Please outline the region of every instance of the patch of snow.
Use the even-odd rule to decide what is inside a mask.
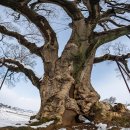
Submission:
[[[85,123],[91,123],[91,120],[90,122],[87,118],[84,122]]]
[[[98,127],[97,130],[107,130],[107,124],[104,124],[100,123],[95,125]]]
[[[10,108],[3,106],[1,106],[0,109],[0,127],[11,126],[17,126],[15,127],[22,126],[27,126],[24,124],[27,124],[30,119],[30,115],[31,116],[35,113],[32,113],[28,111],[17,108],[11,108],[10,106]]]
[[[34,115],[35,113],[33,111],[20,109],[20,108],[13,107],[1,104],[0,105],[0,127],[13,126],[17,127],[24,126],[28,126],[25,124],[28,124],[30,120],[30,116]],[[42,128],[42,127],[44,128],[54,123],[54,121],[49,121],[51,122],[47,122],[43,124],[36,126],[30,126],[35,129],[36,128]],[[32,122],[36,122],[39,120],[34,119],[32,120],[30,121]]]
[[[88,119],[81,115],[79,115],[79,120],[84,122],[85,123],[90,123],[90,121]]]
[[[66,128],[61,128],[58,130],[66,130]]]
[[[32,126],[30,127],[36,129],[39,128],[45,128],[50,125],[54,123],[54,121],[50,121],[48,122],[47,122],[37,126]]]
[[[28,126],[25,124],[28,124],[30,120],[30,116],[34,115],[35,113],[31,111],[27,110],[25,110],[17,108],[5,106],[1,105],[0,108],[0,127],[13,126],[17,127],[24,126]],[[35,129],[36,128],[42,128],[42,127],[44,128],[48,126],[49,126],[49,125],[54,123],[54,121],[49,121],[51,122],[47,122],[43,124],[36,126],[30,126]],[[36,122],[39,120],[34,119],[32,120],[30,121],[32,122]]]
[[[86,119],[84,116],[80,115],[79,116],[79,120],[81,121],[85,121]]]
[[[111,126],[107,129],[111,129],[115,126]]]
[[[39,122],[38,121],[37,119],[33,119],[32,118],[31,123],[35,122]]]
[[[127,109],[130,110],[130,106],[127,106]]]

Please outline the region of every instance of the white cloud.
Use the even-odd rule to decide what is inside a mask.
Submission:
[[[40,101],[39,97],[31,98],[33,97],[25,97],[13,89],[9,88],[5,86],[3,86],[2,90],[0,92],[0,102],[4,103],[5,104],[12,105],[10,106],[15,106],[20,108],[27,109],[31,110],[38,111],[40,106]]]
[[[101,86],[96,89],[96,87],[95,88],[99,93],[100,94],[102,99],[111,97],[112,96],[116,97],[117,98],[117,102],[128,103],[130,103],[130,95],[126,87],[126,86],[123,81],[117,78],[112,77],[112,78],[109,77],[108,79],[110,80],[105,80],[101,83],[97,83],[96,86],[97,86]]]

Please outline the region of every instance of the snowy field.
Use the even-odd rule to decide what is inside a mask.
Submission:
[[[0,127],[9,126],[18,126],[22,125],[22,126],[26,124],[26,122],[27,124],[30,118],[30,115],[31,117],[34,113],[30,111],[26,111],[21,109],[15,108],[8,108],[3,106],[1,107],[0,108]]]
[[[28,124],[30,119],[30,116],[37,114],[36,113],[32,111],[20,109],[18,108],[7,107],[5,104],[4,106],[0,104],[0,127],[11,126],[19,127],[22,126],[28,126],[25,124]],[[44,127],[44,128],[53,123],[53,121],[49,121],[51,122],[48,122],[38,126],[32,126],[32,128],[35,128]],[[34,120],[35,122],[37,121],[35,120]],[[33,120],[32,121],[33,123]]]

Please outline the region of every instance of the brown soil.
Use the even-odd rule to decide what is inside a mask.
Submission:
[[[92,130],[97,130],[97,128],[94,124],[90,123],[85,124],[81,123],[77,124],[76,124],[72,126],[66,126],[68,127],[61,126],[63,127],[59,126],[57,127],[53,125],[48,126],[50,127],[44,128],[40,128],[34,129],[30,127],[16,127],[18,128],[14,127],[8,127],[0,128],[0,130],[57,130],[61,128],[66,128],[66,130],[76,130],[74,129],[79,130],[84,130],[82,129]],[[110,129],[109,127],[109,130],[119,130],[122,128],[118,127],[114,127]]]

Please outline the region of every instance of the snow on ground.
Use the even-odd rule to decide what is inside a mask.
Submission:
[[[3,105],[0,104],[0,127],[13,126],[17,127],[22,126],[28,126],[25,124],[28,124],[30,119],[30,116],[34,115],[37,113],[27,110],[25,110],[17,108],[9,107],[5,105],[1,104]],[[51,122],[47,122],[43,124],[36,126],[30,126],[33,128],[42,128],[42,127],[44,128],[53,123],[55,122],[53,121],[49,121]],[[33,120],[30,122],[35,122],[38,120]],[[63,130],[65,129],[60,129]]]
[[[100,123],[96,125],[98,127],[97,130],[107,130],[107,124],[104,124]]]
[[[45,128],[50,125],[54,123],[54,121],[50,121],[48,122],[47,122],[37,126],[30,126],[33,128]]]
[[[127,109],[130,110],[130,106],[127,106]]]
[[[0,127],[11,126],[18,126],[22,125],[22,126],[26,124],[26,122],[27,124],[30,118],[30,115],[31,117],[34,113],[30,111],[26,111],[21,109],[15,108],[0,107]]]

